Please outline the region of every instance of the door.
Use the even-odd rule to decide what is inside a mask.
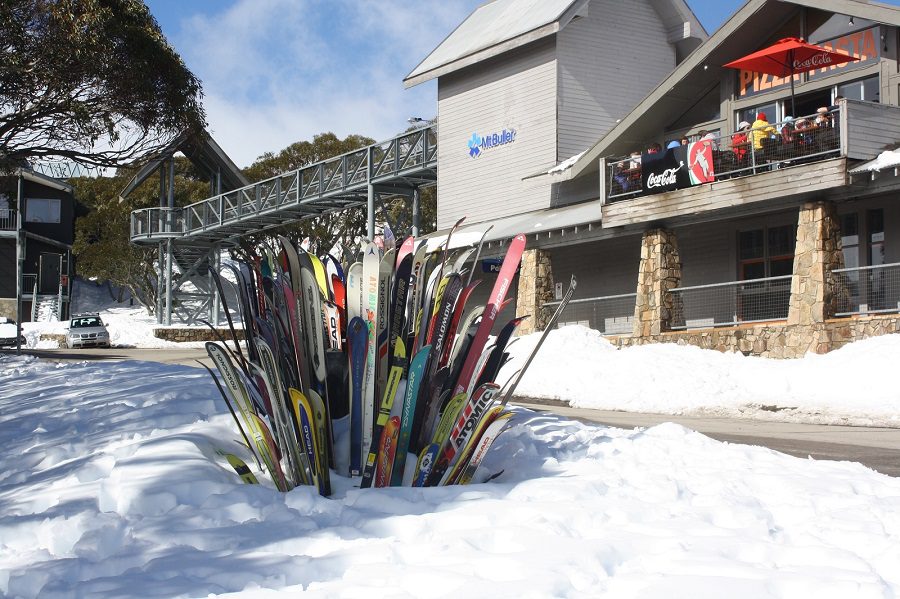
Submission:
[[[62,267],[63,255],[54,253],[41,253],[39,259],[39,294],[46,295],[55,295],[59,293],[60,278],[62,271]]]

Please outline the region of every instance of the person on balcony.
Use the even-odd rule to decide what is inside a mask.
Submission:
[[[751,134],[754,150],[763,150],[763,140],[769,138],[770,138],[776,134],[776,130],[767,120],[767,116],[764,112],[760,112],[751,127]]]
[[[656,154],[661,152],[662,148],[660,144],[656,142],[654,142],[648,147],[647,152],[649,154]]]
[[[735,159],[736,165],[740,168],[749,158],[748,154],[749,150],[749,134],[751,126],[747,121],[741,121],[738,126],[738,130],[733,134],[731,139],[732,143],[732,149]]]

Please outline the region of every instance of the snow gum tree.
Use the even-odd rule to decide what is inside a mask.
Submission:
[[[55,157],[93,166],[120,166],[140,159],[166,145],[176,134],[204,126],[201,84],[167,42],[154,18],[141,0],[1,0],[0,5],[0,166],[17,166],[30,159]]]

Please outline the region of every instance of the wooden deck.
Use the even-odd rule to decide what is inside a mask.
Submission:
[[[847,159],[842,157],[829,160],[780,169],[755,175],[727,180],[664,193],[608,203],[602,206],[602,228],[610,228],[671,219],[777,199],[799,196],[843,186],[848,184]]]

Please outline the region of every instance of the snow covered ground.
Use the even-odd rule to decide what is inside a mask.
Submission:
[[[0,354],[0,553],[0,597],[265,597],[303,592],[312,597],[505,597],[880,598],[900,596],[900,481],[854,463],[804,460],[761,448],[721,443],[672,423],[634,431],[587,425],[520,409],[487,458],[478,480],[500,473],[493,481],[463,487],[359,490],[353,480],[334,475],[335,496],[324,500],[307,487],[280,494],[252,462],[205,370],[137,361],[64,363]],[[790,361],[765,360],[666,344],[616,350],[594,331],[573,326],[552,333],[518,391],[525,395],[569,400],[573,405],[637,411],[720,414],[819,422],[864,423],[900,427],[898,393],[890,375],[900,355],[900,334],[861,342],[829,354]],[[98,305],[118,345],[165,345],[148,333],[154,322],[133,308]],[[261,486],[242,484],[217,449],[242,455],[261,479]],[[538,338],[532,335],[514,343],[508,377]],[[26,327],[31,344],[41,330],[62,332],[56,323]]]
[[[204,370],[145,362],[60,364],[6,355],[0,360],[0,597],[266,597],[304,592],[313,597],[730,597],[884,598],[900,595],[900,482],[856,464],[798,459],[761,448],[721,443],[673,424],[633,431],[591,426],[521,410],[487,458],[483,475],[503,472],[490,482],[458,488],[357,490],[350,479],[337,477],[333,499],[320,498],[308,487],[281,494],[264,478],[259,486],[243,485],[215,449],[246,454]]]
[[[550,334],[517,390],[517,395],[564,400],[577,407],[684,415],[713,415],[825,424],[900,427],[900,388],[891,374],[900,362],[900,335],[888,335],[860,341],[824,355],[810,354],[799,360],[775,360],[670,344],[657,344],[617,349],[595,330],[573,325]],[[533,334],[516,342],[511,349],[514,359],[501,374],[500,379],[507,378],[519,368],[539,337]]]

